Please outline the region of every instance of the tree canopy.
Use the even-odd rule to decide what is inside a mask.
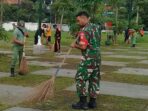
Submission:
[[[64,23],[69,24],[71,27],[75,21],[75,16],[77,12],[81,10],[85,10],[91,15],[92,21],[93,22],[97,23],[102,24],[107,21],[112,21],[114,25],[121,28],[122,26],[123,28],[127,27],[128,23],[129,8],[129,4],[128,4],[130,0],[53,0],[48,2],[50,2],[49,4],[45,4],[45,2],[42,2],[42,9],[41,13],[42,21],[45,22],[60,23]],[[20,4],[12,5],[4,4],[4,11],[3,20],[4,22],[11,21],[16,21],[19,19],[23,20],[27,22],[37,22],[38,20],[38,6],[39,0],[25,0],[19,5]],[[146,0],[133,0],[133,3],[131,15],[131,24],[132,24],[144,25],[144,28],[148,30],[148,9],[147,4],[148,6],[148,1]]]

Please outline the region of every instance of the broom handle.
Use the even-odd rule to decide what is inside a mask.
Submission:
[[[25,45],[26,37],[24,35],[24,41],[23,52],[23,57],[25,57]]]
[[[72,49],[73,48],[69,48],[68,52],[67,53],[64,57],[62,61],[58,67],[54,76],[57,76],[60,69],[64,63],[66,59],[66,58],[70,53]],[[78,36],[74,41],[75,43],[78,39]]]

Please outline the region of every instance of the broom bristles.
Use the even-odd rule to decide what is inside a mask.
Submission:
[[[53,77],[47,81],[46,81],[42,83],[34,89],[37,89],[33,91],[36,93],[32,93],[34,94],[30,96],[32,97],[27,101],[33,103],[45,101],[46,100],[53,97],[54,95],[54,84],[56,76],[57,75],[59,71],[62,66],[63,63],[65,62],[66,56],[65,56],[62,62],[58,68],[55,74],[56,75],[51,76]],[[72,48],[70,48],[67,53],[68,56],[70,52],[71,52]],[[79,38],[77,36],[77,39],[75,41]]]
[[[33,93],[34,94],[30,95],[30,99],[25,102],[29,102],[33,103],[45,101],[49,99],[50,98],[54,97],[54,88],[55,76],[52,76],[52,78],[42,83],[33,89]]]
[[[19,73],[20,75],[24,75],[28,72],[28,68],[27,61],[25,57],[22,57],[21,63],[20,64]]]

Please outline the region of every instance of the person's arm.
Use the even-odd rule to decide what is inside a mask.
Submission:
[[[26,28],[24,30],[24,35],[25,37],[29,37],[29,34]]]
[[[24,45],[24,42],[17,40],[16,37],[13,37],[12,42],[20,45]]]
[[[87,48],[88,44],[88,40],[87,40],[85,35],[84,32],[80,32],[79,36],[79,40],[78,43],[75,42],[71,44],[71,47],[73,48],[82,49],[80,50],[85,50]]]
[[[24,35],[25,37],[29,37],[29,33],[27,32],[25,32]]]
[[[17,33],[18,33],[16,29],[13,34],[12,43],[19,44],[20,45],[24,45],[24,42],[17,39]]]

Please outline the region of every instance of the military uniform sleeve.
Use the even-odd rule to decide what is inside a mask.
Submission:
[[[79,44],[85,46],[89,45],[88,44],[88,41],[84,32],[80,32],[79,35]]]

